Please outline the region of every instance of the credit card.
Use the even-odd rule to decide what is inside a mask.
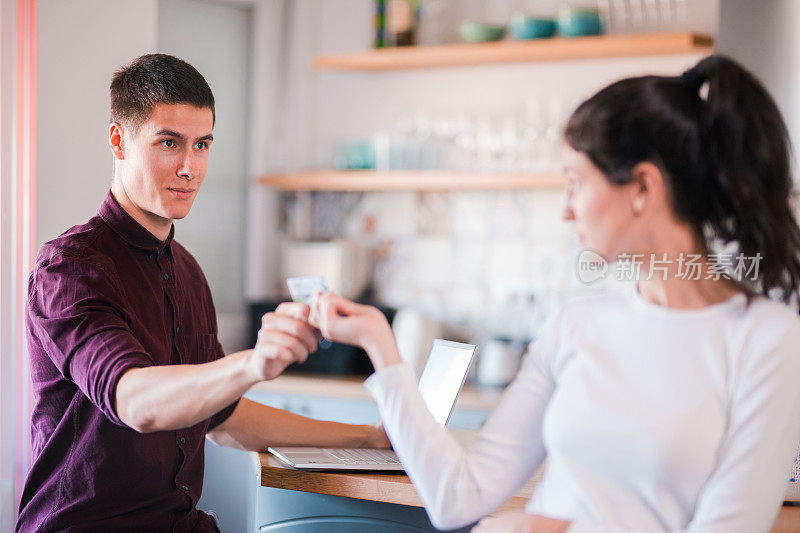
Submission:
[[[287,278],[287,284],[292,300],[307,305],[311,305],[315,296],[319,292],[326,292],[329,290],[323,276],[303,276],[301,277],[293,277]],[[319,346],[324,349],[328,348],[332,345],[331,341],[324,338],[320,340]]]
[[[303,276],[301,277],[293,277],[287,278],[287,284],[291,297],[294,302],[299,302],[308,305],[312,303],[317,292],[326,292],[329,290],[323,276]]]

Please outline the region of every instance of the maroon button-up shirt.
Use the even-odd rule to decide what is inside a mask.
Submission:
[[[141,434],[124,424],[115,411],[115,388],[120,377],[128,368],[158,365],[206,363],[225,356],[218,341],[215,312],[209,287],[198,263],[173,237],[174,227],[163,243],[125,212],[109,190],[98,214],[83,225],[74,227],[41,248],[30,281],[26,320],[35,404],[31,422],[33,463],[24,486],[16,531],[218,531],[211,517],[195,508],[202,491],[205,434],[225,420],[237,406],[235,402],[209,419],[185,429]]]

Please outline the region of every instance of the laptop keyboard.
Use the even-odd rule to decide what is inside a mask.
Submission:
[[[357,449],[335,448],[328,448],[323,450],[345,464],[352,465],[364,465],[377,464],[390,465],[399,464],[399,461],[394,457],[373,449]]]

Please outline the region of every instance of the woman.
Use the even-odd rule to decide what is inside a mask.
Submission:
[[[582,244],[610,261],[638,257],[639,280],[626,289],[575,301],[562,307],[532,346],[519,373],[472,445],[463,449],[429,416],[417,391],[414,375],[401,361],[390,328],[380,312],[327,293],[318,297],[309,320],[328,338],[365,347],[377,371],[365,384],[379,404],[386,431],[437,528],[464,526],[491,512],[518,490],[547,456],[545,475],[525,511],[482,520],[476,531],[590,532],[675,531],[742,533],[767,531],[779,510],[793,455],[800,440],[800,356],[800,320],[794,310],[765,296],[790,301],[800,284],[800,233],[789,203],[791,186],[788,133],[776,106],[759,82],[731,59],[711,55],[681,77],[638,77],[614,83],[584,102],[571,117],[565,131],[564,165],[568,183],[565,218],[573,221]],[[717,252],[725,244],[739,279],[721,274],[727,256]]]

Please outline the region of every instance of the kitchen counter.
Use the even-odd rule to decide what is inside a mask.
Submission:
[[[347,399],[372,401],[371,397],[363,386],[366,377],[295,374],[285,373],[272,380],[260,382],[251,388],[251,392],[288,394],[295,395],[328,396]],[[472,410],[491,411],[496,407],[503,389],[498,387],[488,388],[479,387],[466,383],[458,397],[455,408]]]
[[[384,474],[299,471],[286,466],[273,456],[265,453],[254,453],[253,457],[260,472],[261,486],[356,499],[415,507],[422,507],[422,503],[408,477],[403,474]],[[800,506],[783,506],[769,533],[800,533]],[[522,489],[492,514],[513,510],[522,510],[530,497],[542,474],[541,469]]]
[[[299,471],[285,466],[271,454],[251,453],[256,493],[250,518],[256,529],[268,526],[270,530],[298,532],[323,530],[332,531],[345,531],[357,525],[359,531],[414,531],[435,531],[428,521],[420,500],[408,477],[403,474],[320,472]],[[316,398],[320,404],[333,406],[331,419],[337,419],[344,412],[359,404],[375,404],[363,385],[364,377],[325,376],[287,373],[275,379],[257,384],[247,393],[257,400],[259,395],[268,398]],[[455,410],[488,413],[496,407],[502,392],[500,388],[481,388],[467,383],[459,396]],[[800,533],[800,507],[784,506],[770,533]],[[495,512],[523,509],[543,473],[541,468],[526,485]],[[309,413],[302,404],[296,411],[318,418],[326,418],[322,412],[318,417],[312,404]],[[450,428],[459,440],[468,439],[472,432]],[[371,412],[363,415],[367,418],[378,415]],[[275,404],[284,408],[295,404]],[[338,401],[347,405],[334,405]],[[346,420],[358,423],[366,421]]]
[[[254,454],[261,472],[261,485],[263,486],[353,498],[372,501],[419,507],[423,506],[409,478],[403,473],[325,472],[301,471],[288,467],[272,455],[267,453]],[[543,473],[541,468],[521,490],[491,514],[496,514],[504,511],[522,509],[530,498]]]

